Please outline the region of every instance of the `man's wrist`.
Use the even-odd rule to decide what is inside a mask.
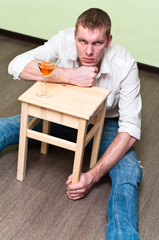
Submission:
[[[74,76],[75,69],[66,69],[66,80],[68,84],[74,85],[75,84],[74,79],[75,81],[75,74]]]
[[[95,170],[94,172],[94,169],[90,169],[87,173],[89,180],[90,178],[91,185],[93,185],[99,181],[100,179],[98,176],[98,175]]]
[[[50,79],[51,82],[56,82],[60,83],[73,84],[73,69],[70,69],[58,67],[53,71],[53,73]]]

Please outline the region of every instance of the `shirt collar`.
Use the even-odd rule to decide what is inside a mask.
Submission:
[[[105,48],[104,53],[104,55],[101,62],[100,71],[101,74],[105,74],[110,72],[110,64],[109,51],[110,51],[109,47],[107,48]]]

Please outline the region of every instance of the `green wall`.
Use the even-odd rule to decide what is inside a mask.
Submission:
[[[150,65],[151,66],[159,67],[159,0],[95,0],[55,0],[0,0],[0,28],[24,34],[45,39],[48,39],[55,34],[59,30],[70,27],[74,27],[74,24],[78,15],[85,10],[91,7],[98,7],[103,9],[108,12],[112,20],[112,27],[113,41],[119,43],[127,48],[132,54],[138,62]]]

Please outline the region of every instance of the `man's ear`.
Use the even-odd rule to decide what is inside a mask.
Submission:
[[[112,40],[112,35],[109,35],[108,40],[106,47],[108,47]]]
[[[74,38],[76,41],[76,30],[74,30]]]

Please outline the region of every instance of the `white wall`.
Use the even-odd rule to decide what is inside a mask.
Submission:
[[[28,35],[45,39],[49,39],[53,35],[59,30],[70,27],[73,27],[78,15],[85,10],[91,7],[98,7],[103,9],[108,12],[112,20],[112,25],[113,41],[117,42],[126,47],[136,59],[139,62],[153,66],[159,67],[159,1],[157,0],[108,0],[66,0],[68,1],[60,0],[7,0],[0,0],[0,28]]]

